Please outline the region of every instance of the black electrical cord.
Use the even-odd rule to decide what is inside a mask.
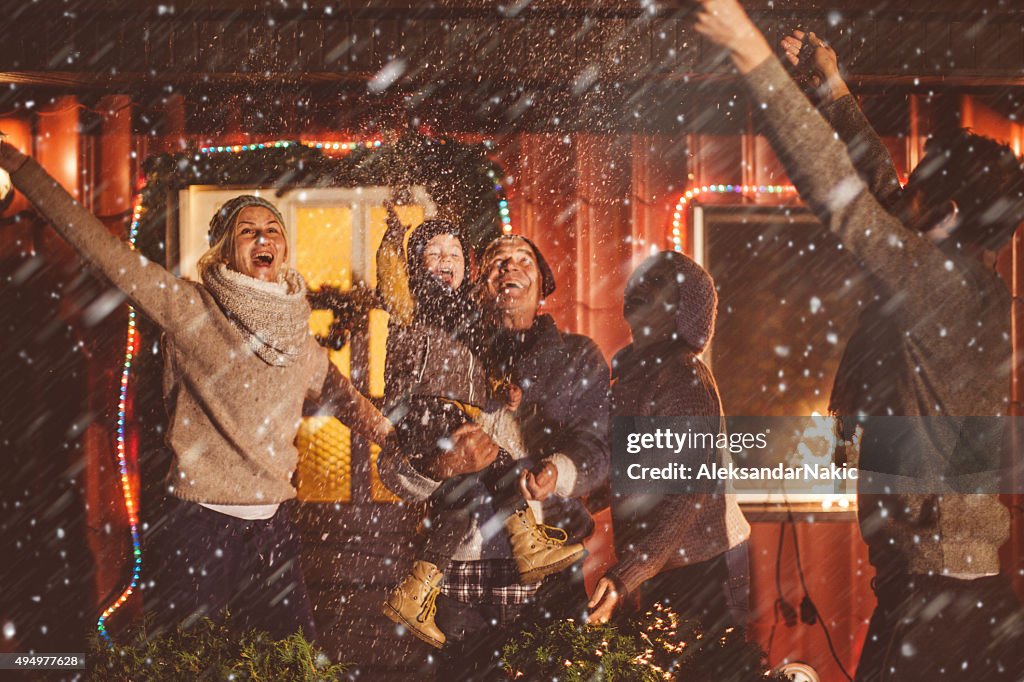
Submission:
[[[770,633],[766,655],[770,659],[775,633],[781,617],[788,627],[795,627],[797,619],[795,610],[784,597],[781,581],[781,562],[785,536],[785,523],[781,523],[779,530],[779,541],[777,550],[775,578],[777,591],[777,597],[773,606],[773,622]]]
[[[830,633],[827,626],[821,617],[808,592],[801,563],[795,522],[791,510],[787,510],[787,521],[791,526],[795,557],[799,576],[804,595],[801,605],[801,618],[805,623],[812,624],[816,621],[821,627],[826,639],[830,653],[842,673],[849,682],[853,682],[852,676],[847,672],[834,647]]]

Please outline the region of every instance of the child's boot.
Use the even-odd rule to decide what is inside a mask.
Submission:
[[[445,643],[446,637],[435,624],[436,599],[440,592],[440,584],[443,579],[443,573],[433,564],[426,561],[416,560],[410,573],[391,593],[383,608],[383,613],[395,622],[406,626],[415,636],[434,647],[441,648]]]
[[[571,565],[586,555],[586,549],[580,544],[566,545],[568,537],[563,529],[538,524],[531,509],[527,506],[516,512],[506,520],[505,525],[510,541],[513,555],[523,583],[534,583]]]

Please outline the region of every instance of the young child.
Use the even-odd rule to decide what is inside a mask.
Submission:
[[[572,565],[587,553],[582,544],[567,544],[568,535],[562,529],[537,523],[535,513],[523,495],[519,485],[520,474],[534,465],[525,457],[515,413],[523,392],[517,386],[507,385],[501,392],[506,401],[500,408],[489,411],[449,398],[426,396],[409,396],[388,415],[394,424],[397,438],[411,465],[422,473],[426,473],[435,459],[451,448],[453,432],[465,424],[476,423],[500,445],[498,458],[482,471],[450,479],[429,501],[431,523],[423,529],[424,541],[410,574],[391,594],[383,610],[392,620],[407,626],[417,637],[436,647],[444,646],[444,636],[434,621],[434,602],[453,553],[471,531],[475,519],[478,526],[496,528],[500,525],[507,532],[514,560],[523,584],[535,583]]]
[[[510,378],[493,382],[478,352],[480,314],[473,295],[468,242],[459,227],[445,220],[427,220],[409,234],[405,250],[402,245],[406,229],[388,206],[388,227],[378,253],[378,289],[390,314],[385,381],[385,401],[389,417],[396,427],[400,451],[411,467],[428,479],[437,456],[452,447],[452,434],[463,424],[475,423],[502,448],[497,459],[483,471],[446,479],[429,497],[430,523],[424,525],[424,544],[410,572],[382,607],[384,614],[433,646],[442,647],[446,638],[434,622],[435,603],[446,570],[466,539],[480,551],[508,557],[509,548],[523,583],[534,583],[576,562],[586,553],[581,544],[567,545],[568,536],[559,529],[538,525],[539,503],[528,505],[519,488],[519,476],[534,465],[526,456],[515,414],[522,393]],[[509,545],[498,536],[504,529]]]

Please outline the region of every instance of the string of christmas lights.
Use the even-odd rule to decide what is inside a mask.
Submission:
[[[97,622],[97,630],[104,641],[111,641],[106,626],[108,619],[127,602],[138,586],[142,563],[142,553],[139,533],[138,500],[128,472],[126,434],[129,407],[128,392],[132,366],[139,340],[134,307],[129,306],[129,318],[124,359],[118,393],[117,438],[116,454],[132,543],[132,577],[129,584],[121,593],[102,613]],[[382,140],[374,140],[343,142],[325,141],[296,141],[280,140],[268,142],[239,145],[202,146],[199,151],[203,154],[240,153],[276,148],[287,148],[297,144],[330,152],[346,153],[361,147],[370,148],[380,148]],[[486,174],[494,184],[503,234],[511,233],[512,225],[509,206],[504,190],[496,173],[489,169]],[[136,195],[128,238],[130,248],[135,249],[142,210],[142,195],[140,190]]]
[[[382,144],[381,140],[352,141],[346,142],[322,141],[309,141],[278,140],[269,142],[234,145],[225,145],[201,147],[199,151],[203,154],[228,153],[238,153],[276,148],[286,148],[298,145],[319,149],[329,152],[334,151],[349,152],[359,148],[379,148]]]
[[[140,541],[137,497],[132,485],[128,470],[125,433],[128,414],[128,389],[132,366],[138,342],[135,308],[130,306],[124,361],[122,367],[118,398],[117,433],[117,459],[126,511],[128,518],[133,549],[132,576],[130,583],[121,593],[118,598],[105,609],[97,622],[97,630],[102,638],[109,642],[110,638],[106,628],[106,620],[122,606],[134,592],[140,579],[142,556]],[[141,192],[136,197],[128,239],[130,247],[134,250],[138,234],[138,228],[142,211]]]
[[[683,232],[686,227],[686,205],[703,194],[732,194],[750,198],[754,198],[765,194],[783,197],[789,197],[796,194],[796,188],[792,185],[754,185],[712,184],[691,188],[681,195],[675,206],[673,214],[671,242],[674,250],[678,252],[683,252]]]
[[[381,147],[383,143],[379,138],[370,140],[341,142],[333,141],[305,140],[298,141],[284,140],[248,144],[207,146],[199,148],[201,154],[239,153],[277,148],[287,148],[298,145],[321,150],[326,153],[339,152],[343,154],[362,148],[372,149]],[[508,234],[512,232],[512,225],[509,206],[504,188],[493,170],[488,170],[487,175],[494,183],[494,190],[498,198],[499,212],[503,234]],[[444,144],[444,140],[436,140],[436,144]],[[490,145],[489,141],[484,144]]]
[[[512,233],[512,227],[509,206],[503,187],[500,183],[493,170],[488,170],[487,175],[494,183],[494,190],[498,197],[499,210],[499,214],[502,224],[502,231],[505,235]]]

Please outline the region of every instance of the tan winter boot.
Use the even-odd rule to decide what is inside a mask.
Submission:
[[[445,643],[445,636],[436,625],[434,618],[436,611],[436,599],[440,592],[440,584],[444,576],[435,565],[426,561],[416,561],[410,573],[399,586],[394,589],[383,606],[383,613],[392,620],[407,627],[415,636],[434,647],[441,648]]]
[[[523,583],[533,583],[562,570],[586,555],[586,551],[582,544],[566,545],[568,536],[563,529],[538,524],[531,509],[527,507],[518,511],[506,520],[505,527],[508,533],[514,558]]]

